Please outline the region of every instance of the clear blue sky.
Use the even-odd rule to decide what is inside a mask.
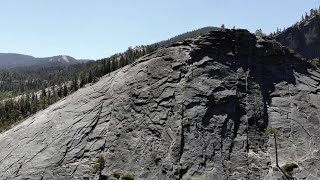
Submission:
[[[106,57],[115,53],[124,51],[129,46],[148,44],[167,39],[178,34],[206,26],[220,26],[224,24],[230,28],[234,26],[248,29],[252,32],[259,28],[268,33],[279,27],[283,28],[291,25],[301,19],[301,15],[312,8],[319,7],[320,0],[205,0],[112,0],[0,0],[0,53],[10,52],[26,54],[40,57],[66,54],[78,58],[90,58],[94,59]]]

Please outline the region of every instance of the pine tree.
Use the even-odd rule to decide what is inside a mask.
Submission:
[[[81,77],[80,84],[80,88],[82,88],[87,82],[86,83],[86,78],[84,74],[82,74]]]
[[[29,93],[28,95],[27,93],[25,103],[25,107],[27,115],[30,115],[32,111],[31,110],[31,101]]]
[[[88,83],[92,83],[93,81],[93,76],[92,71],[89,71],[88,82]]]
[[[59,98],[62,98],[63,96],[63,92],[62,94],[63,87],[60,85],[58,89],[58,92],[57,93]]]
[[[121,56],[120,59],[120,67],[124,67],[126,64],[125,65],[125,60],[123,56]]]
[[[114,71],[118,69],[117,64],[117,60],[114,58],[112,61],[112,71]]]
[[[101,175],[101,173],[105,166],[105,159],[102,155],[100,156],[99,156],[95,164],[94,163],[93,169],[94,173],[98,173],[98,175]]]
[[[314,9],[310,9],[310,16],[313,17],[311,16],[315,15],[315,13]]]
[[[47,97],[48,95],[47,99],[48,105],[52,104],[52,95],[50,89],[47,94],[48,94]]]
[[[221,26],[221,30],[225,30],[225,25],[223,23]]]
[[[34,92],[32,96],[31,108],[31,112],[34,113],[38,111],[39,106],[38,102],[38,98],[36,94],[35,96]]]
[[[72,83],[72,87],[73,91],[77,91],[79,89],[78,80],[78,79],[75,75]]]
[[[104,59],[101,60],[102,66],[102,74],[101,72],[102,75],[106,74],[106,60]]]
[[[107,70],[107,73],[110,73],[111,71],[111,63],[109,59],[107,62],[106,70],[107,68],[106,72]]]
[[[64,83],[63,94],[65,98],[68,94],[68,89],[66,85],[66,83],[65,85]]]
[[[26,113],[25,110],[25,101],[24,97],[21,97],[18,101],[19,109],[20,113],[24,115]]]
[[[47,96],[45,87],[43,90],[42,88],[42,96],[45,97]]]
[[[261,28],[257,30],[256,29],[255,34],[258,36],[264,36],[264,33],[263,33]]]

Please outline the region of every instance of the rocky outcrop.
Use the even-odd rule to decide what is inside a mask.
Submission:
[[[284,45],[292,49],[293,49],[305,57],[311,59],[316,58],[320,58],[320,15],[318,14],[311,18],[293,26],[287,29],[278,35],[276,36],[276,40],[283,44]]]
[[[292,176],[301,179],[318,179],[320,175],[318,171],[320,164],[319,138],[320,110],[320,73],[294,53],[273,40],[259,39],[245,30],[227,30],[213,32],[195,39],[191,39],[162,48],[111,74],[104,77],[95,84],[79,90],[75,93],[33,116],[6,132],[0,134],[0,179],[93,179],[92,166],[101,154],[106,162],[102,174],[110,178],[113,171],[134,173],[136,179],[275,179],[285,178],[275,165],[274,143],[263,137],[264,129],[270,125],[279,129],[281,137],[278,146],[280,167],[289,162],[297,163],[299,167],[292,172]]]

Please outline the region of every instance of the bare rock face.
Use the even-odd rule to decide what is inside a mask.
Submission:
[[[315,58],[320,58],[320,16],[316,15],[310,19],[303,22],[299,24],[293,26],[287,29],[281,33],[276,37],[277,41],[278,41],[284,45],[293,49],[305,57],[310,59]]]
[[[293,53],[275,41],[259,39],[245,30],[225,30],[212,32],[196,39],[191,39],[162,48],[111,74],[104,77],[94,85],[80,89],[75,93],[31,117],[5,133],[0,134],[0,179],[94,179],[92,168],[98,156],[102,155],[106,162],[102,174],[111,179],[114,171],[134,174],[135,179],[222,179],[280,179],[286,177],[275,166],[275,153],[273,141],[262,137],[266,127],[270,125],[280,130],[280,138],[278,142],[279,162],[280,167],[292,161],[299,166],[286,176],[301,179],[320,179],[320,155],[320,87],[320,73]]]

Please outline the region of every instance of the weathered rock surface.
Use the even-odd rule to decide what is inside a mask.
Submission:
[[[295,50],[296,51],[305,57],[310,59],[315,58],[320,58],[320,16],[318,15],[317,15],[302,23],[293,26],[287,29],[281,33],[276,37],[277,41],[281,42],[283,45]]]
[[[104,77],[94,85],[79,90],[75,93],[31,117],[5,133],[0,134],[0,179],[93,179],[92,166],[100,154],[107,160],[102,174],[109,176],[115,170],[123,173],[132,172],[136,179],[248,179],[280,179],[285,177],[275,166],[274,142],[263,138],[262,134],[268,125],[278,128],[282,134],[279,143],[279,166],[295,161],[299,167],[293,171],[293,176],[299,179],[320,179],[320,128],[320,73],[296,55],[275,41],[259,39],[245,30],[214,31],[205,36],[164,47],[138,60],[133,64]]]

